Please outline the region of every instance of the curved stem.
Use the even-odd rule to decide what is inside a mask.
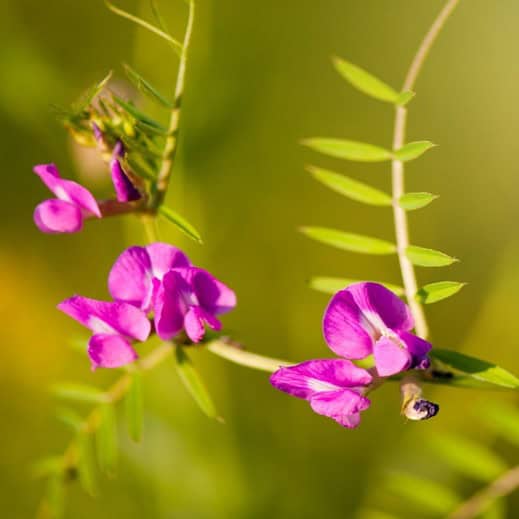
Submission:
[[[509,494],[519,487],[519,466],[515,466],[509,470],[489,485],[476,493],[470,498],[459,506],[453,513],[448,516],[448,519],[471,519],[477,516],[484,511],[486,507],[493,500]]]
[[[162,204],[167,190],[177,149],[180,114],[184,87],[187,58],[193,27],[195,12],[195,5],[194,0],[189,0],[189,15],[181,53],[177,78],[174,96],[174,106],[171,115],[168,130],[168,136],[165,143],[162,158],[162,164],[158,174],[156,187],[157,191],[153,203],[153,207],[156,208]]]
[[[418,335],[424,339],[428,336],[428,327],[422,305],[415,298],[417,291],[417,282],[414,267],[406,255],[406,251],[410,244],[409,238],[408,223],[406,211],[399,204],[399,199],[405,193],[404,170],[404,162],[397,160],[392,160],[392,181],[394,222],[398,256],[406,297],[415,321],[415,328]],[[403,91],[413,90],[414,86],[420,71],[432,46],[448,18],[460,0],[449,0],[445,5],[431,26],[414,57],[406,76],[403,87]],[[403,106],[397,106],[394,123],[393,150],[397,150],[404,145],[407,119],[407,109]]]

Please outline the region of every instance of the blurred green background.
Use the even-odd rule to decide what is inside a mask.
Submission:
[[[389,164],[365,165],[335,161],[303,149],[297,142],[307,136],[342,137],[390,146],[393,114],[390,106],[365,97],[345,83],[332,68],[329,56],[336,54],[359,64],[398,88],[418,44],[443,1],[316,0],[199,0],[184,102],[179,155],[168,202],[197,226],[206,241],[202,247],[187,240],[165,222],[160,226],[163,238],[185,249],[195,263],[203,265],[236,290],[240,306],[223,320],[228,331],[258,353],[296,360],[329,356],[319,327],[327,297],[306,287],[310,275],[329,275],[399,281],[396,258],[351,255],[310,241],[296,231],[300,224],[324,225],[385,238],[393,237],[391,212],[350,202],[318,185],[303,169],[307,163],[328,167],[389,190]],[[145,242],[138,220],[131,218],[89,223],[80,235],[54,236],[39,234],[32,221],[32,208],[49,194],[30,170],[35,163],[56,162],[64,176],[78,178],[99,193],[109,191],[108,178],[91,158],[75,149],[53,115],[49,105],[69,103],[113,67],[122,80],[120,62],[129,62],[164,91],[170,93],[178,63],[163,42],[109,13],[100,1],[0,0],[0,124],[3,178],[1,275],[0,424],[0,509],[4,518],[32,517],[44,485],[30,478],[31,462],[45,454],[61,452],[70,435],[53,417],[55,405],[47,388],[57,380],[81,380],[104,387],[116,376],[114,372],[90,372],[88,360],[68,347],[69,338],[82,333],[79,326],[55,310],[56,303],[74,293],[106,299],[106,276],[113,261],[126,245]],[[426,395],[441,404],[441,413],[431,422],[405,423],[399,415],[399,387],[389,384],[377,391],[359,429],[350,431],[312,413],[306,404],[272,390],[266,375],[228,364],[204,351],[194,357],[227,424],[206,420],[181,385],[172,363],[167,363],[145,379],[146,421],[142,444],[132,444],[121,430],[122,456],[118,478],[102,481],[102,495],[94,501],[72,486],[67,517],[191,519],[356,517],[373,507],[399,517],[428,517],[427,512],[395,498],[385,484],[389,470],[402,470],[432,478],[465,497],[483,484],[449,470],[428,449],[428,437],[448,432],[486,441],[511,465],[518,461],[517,450],[492,436],[477,420],[489,399],[513,401],[513,395],[429,388]],[[487,358],[518,373],[519,213],[518,137],[519,133],[518,1],[463,0],[433,50],[416,87],[417,95],[410,105],[409,140],[428,139],[441,145],[408,167],[408,189],[442,194],[431,207],[410,215],[413,243],[438,248],[463,260],[447,270],[423,269],[418,272],[420,283],[452,279],[470,283],[457,297],[427,308],[435,344]],[[160,3],[175,35],[182,32],[187,10],[183,1],[164,0]],[[119,1],[120,6],[149,17],[146,1]],[[511,497],[506,517],[519,517],[519,498]]]

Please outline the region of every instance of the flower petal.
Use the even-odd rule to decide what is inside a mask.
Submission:
[[[83,219],[80,208],[69,202],[57,199],[50,199],[41,203],[36,207],[33,215],[34,221],[37,226],[42,232],[49,233],[72,233],[80,231],[83,225]]]
[[[186,300],[190,295],[191,291],[189,285],[179,272],[175,270],[172,270],[165,275],[155,299],[155,307],[154,311],[155,317],[155,326],[157,333],[161,339],[168,340],[178,334],[184,327],[184,317],[189,309]]]
[[[406,346],[412,358],[412,363],[410,367],[413,368],[425,369],[429,367],[430,362],[427,356],[432,347],[430,343],[423,339],[415,335],[408,332],[399,332],[399,336]]]
[[[356,303],[360,309],[374,326],[380,330],[384,326],[394,331],[410,331],[414,326],[414,322],[408,306],[399,298],[395,294],[385,287],[377,283],[367,282],[351,284],[346,290],[351,293]]]
[[[200,305],[211,314],[216,315],[228,312],[236,306],[236,296],[234,292],[224,284],[218,280],[205,270],[197,268],[191,268],[191,283]]]
[[[144,312],[132,305],[122,302],[110,302],[100,301],[80,296],[74,296],[58,304],[59,309],[96,333],[117,335],[117,334],[143,341],[148,338],[151,328],[150,323]]]
[[[125,250],[118,258],[114,264],[109,274],[108,281],[108,287],[111,295],[115,300],[124,301],[147,310],[149,309],[152,287],[152,270],[150,257],[145,247],[133,246]]]
[[[154,276],[161,280],[168,271],[174,268],[185,268],[190,266],[190,262],[186,255],[180,250],[166,243],[156,242],[146,247],[150,260]]]
[[[323,331],[326,342],[332,351],[338,355],[351,359],[361,359],[371,354],[374,342],[374,338],[371,334],[372,331],[363,318],[362,314],[351,293],[347,290],[341,290],[331,300],[325,312],[323,320]]]
[[[221,330],[221,322],[198,306],[191,306],[184,317],[184,325],[186,333],[193,342],[198,343],[203,337],[205,333],[205,323],[207,323],[213,330]]]
[[[116,195],[117,200],[121,202],[135,201],[140,199],[141,195],[132,183],[123,169],[118,159],[114,158],[111,162],[111,175]]]
[[[319,392],[329,392],[351,387],[366,386],[372,382],[372,377],[367,371],[356,366],[350,361],[342,359],[317,359],[308,361],[292,366],[279,368],[271,377],[270,381],[273,386],[282,391],[298,398],[310,399]]]
[[[123,337],[119,335],[105,334],[96,334],[91,337],[88,347],[88,353],[91,360],[93,371],[99,367],[106,368],[117,368],[133,362],[139,357],[128,341]]]
[[[360,424],[360,412],[368,408],[370,404],[370,400],[363,396],[352,390],[347,389],[338,391],[329,391],[316,394],[310,398],[310,404],[314,412],[331,418],[343,426],[349,428],[354,428]]]
[[[393,340],[387,337],[383,337],[377,341],[374,347],[374,355],[377,372],[381,377],[387,377],[401,372],[409,368],[412,360],[410,354],[404,347],[399,345]]]
[[[97,202],[91,193],[85,188],[76,182],[62,179],[59,175],[57,167],[53,164],[47,164],[45,165],[38,165],[34,167],[34,171],[41,179],[44,183],[55,195],[59,199],[75,204],[100,218],[102,216]]]

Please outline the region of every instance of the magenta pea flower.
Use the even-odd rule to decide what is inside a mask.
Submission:
[[[215,330],[221,329],[221,322],[215,317],[229,311],[236,306],[236,297],[233,291],[205,270],[191,266],[188,258],[182,251],[167,244],[158,242],[145,247],[130,247],[119,256],[110,273],[108,283],[110,293],[114,299],[132,304],[148,312],[153,311],[156,333],[164,340],[170,340],[184,329],[189,338],[194,342],[199,342],[205,334],[205,324]]]
[[[372,376],[364,369],[357,367],[350,361],[343,359],[323,359],[321,360],[310,360],[294,366],[282,367],[271,375],[270,382],[275,388],[298,398],[307,400],[314,412],[331,418],[343,426],[349,428],[356,428],[360,422],[360,412],[368,408],[370,404],[370,400],[364,396],[372,381]]]
[[[349,359],[363,359],[373,353],[377,372],[380,376],[387,377],[411,368],[426,369],[429,365],[428,353],[431,348],[431,344],[409,332],[414,328],[414,322],[408,306],[392,292],[380,284],[368,282],[354,284],[334,295],[325,312],[323,322],[324,337],[331,350],[339,356]]]
[[[172,269],[186,268],[192,265],[185,254],[177,248],[165,243],[157,242],[145,247],[137,246],[128,247],[118,258],[109,273],[108,282],[109,293],[116,300],[126,302],[138,307],[148,313],[153,308],[158,290],[165,274]]]
[[[110,164],[112,181],[116,193],[116,197],[119,202],[126,202],[139,200],[142,197],[140,193],[133,184],[121,164],[121,159],[125,154],[124,146],[121,141],[117,141],[114,147]],[[94,133],[101,131],[94,124]]]
[[[139,358],[131,344],[131,340],[145,341],[149,336],[151,329],[151,324],[145,313],[131,304],[120,302],[110,302],[100,301],[79,296],[74,296],[58,304],[58,309],[62,311],[92,331],[94,335],[90,338],[88,345],[88,354],[91,360],[93,371],[99,367],[108,368],[117,368],[132,362]]]
[[[54,164],[36,165],[34,171],[57,198],[46,200],[39,204],[34,211],[34,220],[38,228],[44,233],[73,233],[81,230],[84,218],[91,215],[101,218],[101,212],[96,200],[88,190],[74,181],[62,179],[57,168]]]
[[[162,339],[167,340],[178,334],[183,329],[191,340],[196,343],[202,339],[205,333],[205,324],[217,331],[221,329],[221,322],[215,317],[228,312],[236,306],[236,297],[233,291],[205,270],[193,267],[182,269],[174,269],[165,274],[162,284],[158,292],[155,307],[155,325],[157,333]]]

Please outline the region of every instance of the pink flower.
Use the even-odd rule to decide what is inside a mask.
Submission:
[[[165,243],[155,243],[145,247],[130,247],[119,256],[109,275],[109,291],[114,299],[132,304],[142,309],[146,312],[153,311],[156,331],[160,338],[168,340],[179,334],[184,329],[192,342],[199,342],[205,334],[205,324],[215,330],[221,329],[221,322],[215,317],[233,309],[236,304],[236,297],[233,291],[206,271],[192,266],[183,252]]]
[[[101,213],[97,202],[93,196],[87,189],[75,182],[61,178],[55,164],[37,165],[34,170],[44,183],[54,194],[57,198],[47,200],[39,204],[34,211],[34,220],[40,231],[48,233],[73,233],[81,230],[85,216],[95,216],[101,219]]]
[[[91,330],[94,334],[88,342],[88,353],[94,370],[99,367],[110,368],[116,368],[132,362],[138,357],[131,344],[131,340],[145,341],[149,336],[151,329],[151,324],[144,312],[132,305],[125,303],[99,301],[79,296],[74,296],[58,304],[59,309],[77,321]]]
[[[409,332],[414,328],[414,321],[407,305],[389,290],[380,284],[365,282],[354,284],[334,295],[325,312],[323,322],[323,329],[325,340],[333,352],[342,357],[349,359],[362,359],[373,354],[377,371],[380,376],[386,377],[413,368],[426,368],[429,364],[427,354],[431,348],[431,344]]]
[[[271,384],[276,388],[295,397],[307,400],[314,412],[331,418],[343,426],[349,428],[356,428],[360,422],[360,412],[369,407],[370,401],[364,395],[372,381],[371,375],[365,370],[356,366],[352,362],[342,359],[323,359],[321,360],[310,360],[294,366],[280,368],[270,378]]]

